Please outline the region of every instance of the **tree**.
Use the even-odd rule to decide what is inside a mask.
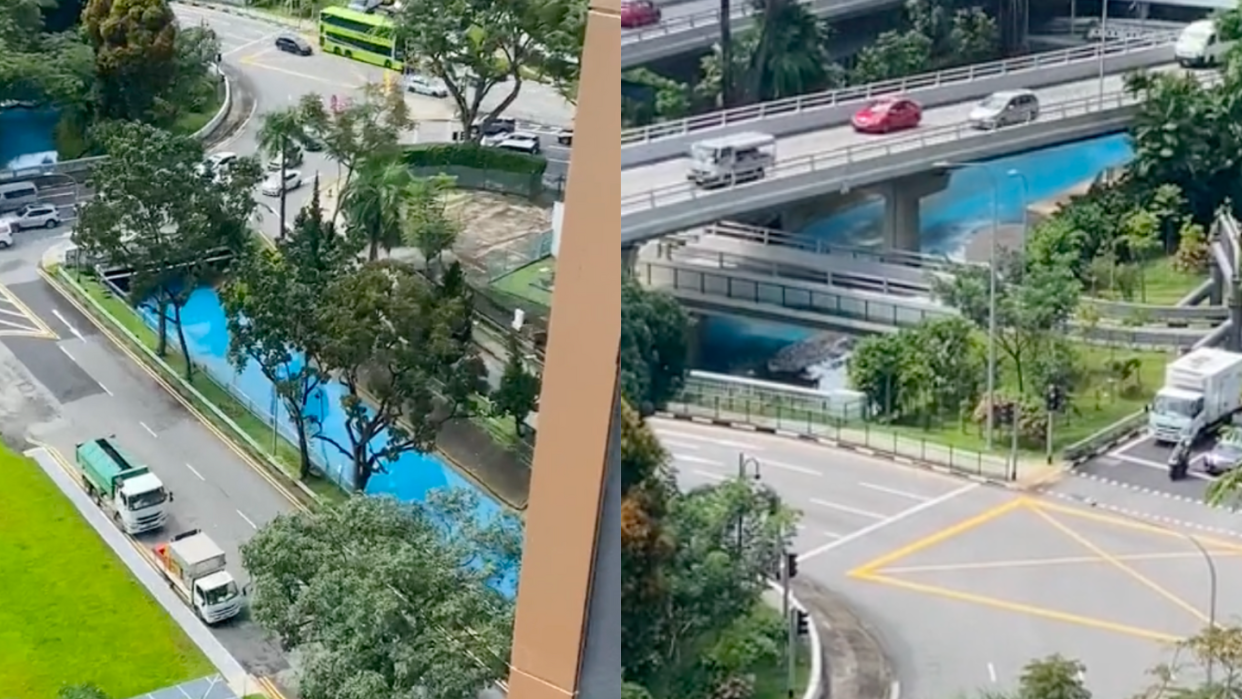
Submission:
[[[181,322],[181,308],[201,285],[214,279],[220,271],[213,261],[221,251],[240,255],[252,244],[248,223],[254,208],[253,191],[260,178],[258,163],[242,157],[225,172],[216,173],[204,167],[201,147],[196,141],[136,122],[125,122],[100,131],[110,157],[93,170],[96,194],[82,209],[72,238],[86,253],[132,271],[128,290],[129,302],[137,307],[150,306],[157,316],[158,354],[166,354],[168,320],[173,320],[185,363],[186,379],[192,378],[193,368]]]
[[[1205,628],[1177,645],[1172,662],[1157,667],[1151,673],[1156,679],[1155,684],[1143,695],[1143,699],[1235,699],[1242,690],[1242,628],[1235,625],[1219,625]]]
[[[995,56],[999,47],[1000,34],[995,20],[978,7],[958,9],[953,19],[948,41],[951,48],[951,64],[972,64],[988,60]]]
[[[1083,679],[1085,668],[1080,662],[1067,659],[1059,655],[1053,655],[1046,658],[1029,662],[1024,668],[1019,680],[1019,689],[1016,699],[1091,699],[1091,692],[1086,689]]]
[[[687,371],[689,318],[673,297],[658,291],[644,290],[635,280],[627,279],[622,282],[621,337],[620,346],[620,379],[623,396],[635,406],[662,406],[680,391]]]
[[[576,106],[579,86],[580,64],[585,37],[588,4],[584,2],[566,2],[563,21],[550,23],[542,37],[542,44],[548,50],[538,52],[535,57],[539,74],[554,85],[562,98]]]
[[[428,274],[434,279],[437,275],[443,254],[453,247],[461,231],[461,222],[449,216],[447,208],[447,194],[455,185],[453,178],[443,175],[426,178],[414,178],[407,189],[404,203],[405,211],[403,238],[405,243],[419,250],[425,261]]]
[[[339,277],[325,288],[318,320],[324,337],[319,369],[336,377],[346,389],[340,400],[344,411],[347,443],[322,433],[318,437],[352,460],[354,488],[364,493],[370,477],[410,450],[431,451],[443,422],[467,414],[472,396],[486,392],[485,369],[474,347],[459,340],[461,324],[470,322],[470,309],[463,299],[447,297],[422,279],[407,265],[389,261],[368,264]]]
[[[1188,220],[1183,223],[1179,232],[1179,242],[1176,254],[1173,261],[1174,268],[1183,273],[1194,274],[1205,272],[1211,263],[1211,256],[1203,226]]]
[[[516,434],[520,436],[524,433],[526,417],[537,408],[540,389],[540,377],[528,369],[524,351],[520,343],[516,332],[510,332],[507,341],[507,361],[498,387],[491,397],[493,413],[498,417],[508,417],[514,420]]]
[[[357,238],[368,252],[368,259],[376,262],[381,248],[388,254],[403,241],[403,218],[405,202],[415,180],[409,168],[396,152],[365,159],[357,169],[358,177],[346,190],[341,200],[347,228],[347,234]]]
[[[841,77],[839,67],[832,61],[827,49],[827,27],[803,4],[786,0],[752,0],[757,22],[755,30],[759,35],[754,49],[743,53],[749,60],[746,68],[747,100],[757,102],[804,94],[838,84]]]
[[[1159,230],[1160,222],[1156,216],[1147,210],[1138,210],[1130,213],[1125,219],[1123,225],[1125,231],[1124,240],[1132,260],[1137,266],[1139,279],[1141,299],[1146,304],[1145,268],[1144,263],[1149,259],[1151,254],[1160,248]]]
[[[463,138],[476,138],[475,124],[490,122],[510,106],[517,97],[525,80],[524,71],[540,65],[565,66],[577,60],[574,43],[584,20],[584,11],[576,0],[517,0],[501,3],[479,0],[412,0],[404,4],[398,19],[397,40],[408,60],[417,57],[427,71],[443,80],[456,107]],[[490,93],[504,84],[509,92],[493,107],[484,114],[481,106]]]
[[[931,39],[917,31],[898,32],[890,30],[880,34],[872,44],[863,48],[857,55],[851,77],[851,82],[858,84],[872,83],[916,74],[927,70],[931,64],[933,43]]]
[[[287,168],[296,156],[296,151],[306,139],[301,113],[294,107],[264,113],[257,137],[258,150],[270,159],[278,159],[280,176],[283,182],[287,172]],[[278,238],[283,238],[287,231],[286,213],[287,209],[287,190],[281,187],[279,197],[279,229]]]
[[[90,0],[83,13],[84,30],[94,48],[99,113],[107,119],[138,120],[149,115],[157,97],[169,87],[175,75],[176,18],[166,0]]]
[[[80,111],[89,104],[91,88],[95,80],[92,51],[77,34],[51,22],[45,28],[43,10],[47,6],[39,0],[11,0],[0,4],[0,102],[11,100],[39,104],[54,103],[63,110]]]
[[[316,397],[323,401],[322,386],[331,378],[320,369],[323,340],[318,310],[323,288],[351,268],[357,252],[344,237],[337,235],[331,223],[323,220],[317,187],[309,206],[300,212],[289,236],[274,250],[259,247],[243,255],[233,266],[228,281],[220,290],[220,298],[227,317],[230,341],[228,356],[231,364],[240,371],[253,361],[273,386],[297,433],[300,461],[299,477],[304,480],[311,474],[310,443],[321,433],[320,410],[312,403]]]
[[[458,491],[431,494],[426,504],[405,504],[386,497],[354,497],[342,503],[277,517],[242,547],[242,561],[253,582],[252,616],[300,658],[299,695],[305,699],[369,699],[400,696],[451,699],[469,697],[506,676],[513,621],[513,604],[494,589],[500,580],[512,576],[520,543],[520,525],[509,515],[481,523],[474,510],[476,498]]]

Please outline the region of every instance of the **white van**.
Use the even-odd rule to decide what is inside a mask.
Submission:
[[[765,178],[767,169],[776,164],[776,139],[772,135],[758,132],[746,132],[697,142],[690,147],[691,165],[686,177],[700,187],[722,186]]]
[[[24,206],[38,201],[39,190],[32,182],[0,183],[0,213],[18,209]]]
[[[1214,20],[1208,19],[1194,22],[1184,28],[1175,43],[1174,52],[1177,62],[1184,67],[1197,66],[1214,66],[1223,62],[1227,53],[1232,46],[1232,42],[1220,41]]]

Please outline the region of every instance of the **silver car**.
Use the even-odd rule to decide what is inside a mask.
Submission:
[[[51,204],[31,204],[23,207],[5,217],[5,221],[9,224],[14,231],[36,228],[54,228],[59,226],[61,222],[58,208]]]
[[[974,107],[969,115],[969,121],[973,127],[981,129],[995,129],[1014,124],[1033,122],[1039,116],[1039,102],[1036,94],[1029,90],[1012,90],[994,93]]]
[[[408,91],[416,94],[439,98],[446,98],[450,95],[447,87],[440,79],[417,74],[408,74],[405,78],[405,84]]]

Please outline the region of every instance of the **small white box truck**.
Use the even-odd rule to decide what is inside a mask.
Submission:
[[[1199,348],[1167,364],[1164,385],[1156,395],[1149,409],[1149,430],[1157,443],[1175,443],[1182,440],[1195,441],[1209,430],[1227,420],[1242,407],[1242,354],[1214,348]]]
[[[212,625],[236,616],[242,610],[242,593],[233,577],[226,569],[226,553],[209,537],[198,529],[177,534],[170,542],[155,545],[154,552],[159,571],[169,582],[171,586],[205,623]]]

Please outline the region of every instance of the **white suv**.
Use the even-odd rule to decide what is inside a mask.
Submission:
[[[29,204],[4,218],[14,231],[41,227],[51,229],[59,226],[61,221],[58,209],[54,204]]]
[[[499,148],[534,155],[539,154],[541,150],[540,138],[537,134],[526,132],[513,132],[495,145]]]

